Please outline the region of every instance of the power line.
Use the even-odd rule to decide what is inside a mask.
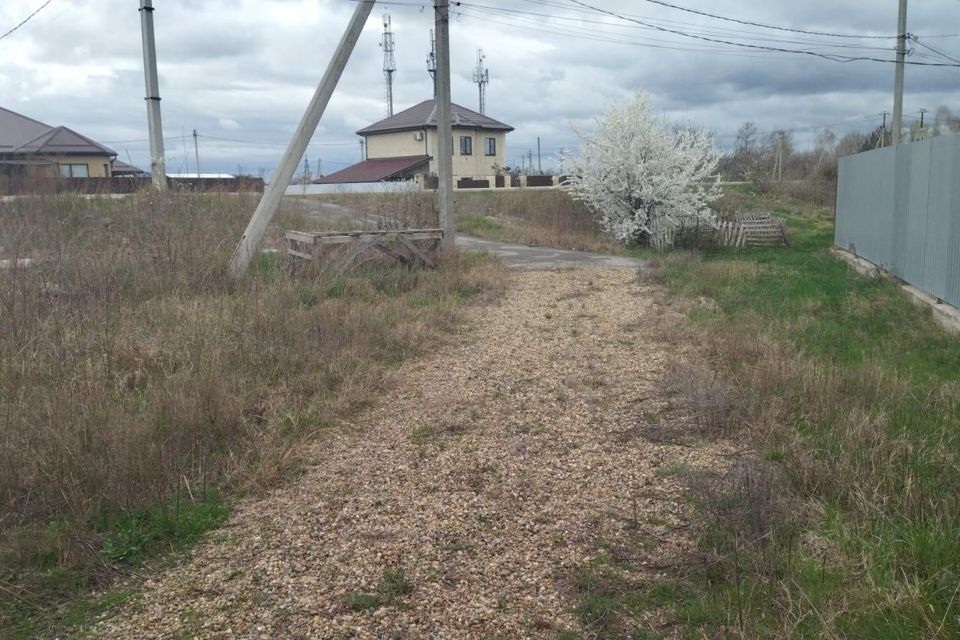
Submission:
[[[712,47],[702,47],[698,48],[676,44],[662,44],[658,41],[648,41],[617,39],[612,37],[599,35],[601,32],[594,31],[592,35],[581,30],[567,29],[563,27],[544,27],[537,23],[529,22],[521,17],[516,18],[522,23],[513,22],[506,20],[499,20],[480,13],[474,14],[462,9],[456,13],[463,16],[480,18],[486,23],[500,24],[519,29],[554,35],[560,35],[593,41],[668,50],[672,50],[692,52],[706,52],[715,55],[737,56],[741,57],[779,59],[779,56],[765,55],[761,52],[741,51],[733,51],[728,48]]]
[[[917,44],[933,52],[946,59],[956,63],[960,64],[960,59],[951,56],[935,48],[920,41],[918,37],[914,36],[911,36],[911,39]]]
[[[895,64],[898,61],[866,56],[848,56],[837,54],[827,54],[806,50],[784,48],[735,42],[693,34],[673,29],[651,24],[585,3],[580,0],[569,0],[574,3],[602,14],[609,15],[627,21],[645,25],[657,30],[699,40],[739,47],[754,49],[814,56],[836,62],[871,61]],[[943,63],[906,61],[902,64],[920,66],[947,67],[960,67],[958,63]]]
[[[638,24],[617,25],[603,20],[591,20],[587,18],[505,8],[467,2],[463,2],[458,6],[506,14],[514,14],[518,16],[528,16],[575,22],[579,24],[586,23],[606,26],[648,30],[657,30],[653,23],[678,24],[689,27],[688,23],[642,17],[645,22]],[[780,44],[813,45],[834,48],[856,49],[878,51],[887,51],[890,47],[877,47],[845,43],[844,44],[827,42],[820,40],[806,40],[775,38],[767,34],[761,34],[739,30],[708,27],[694,30],[703,35],[733,37],[761,42],[770,42]],[[544,4],[540,6],[558,7],[552,4]]]
[[[2,40],[9,36],[27,23],[42,10],[50,4],[53,0],[46,0],[46,1],[19,23],[9,30],[1,35],[0,36],[0,40]]]
[[[203,134],[199,134],[200,137],[212,140],[227,142],[265,146],[274,146],[287,147],[286,143],[278,143],[254,141],[236,139],[213,136]],[[344,142],[312,142],[309,146],[352,146],[356,144],[355,141]]]
[[[724,16],[703,11],[692,9],[660,0],[643,0],[647,2],[694,14],[726,21],[752,26],[781,31],[838,38],[871,39],[891,39],[896,37],[895,35],[887,36],[849,34],[813,31],[779,26],[756,22]]]

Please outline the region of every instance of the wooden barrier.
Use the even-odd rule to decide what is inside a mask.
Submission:
[[[411,230],[396,230],[341,232],[315,232],[287,231],[288,254],[295,258],[307,260],[319,259],[339,248],[343,248],[341,255],[333,261],[330,268],[336,274],[342,273],[365,254],[374,251],[392,258],[409,267],[420,266],[435,267],[434,257],[443,237],[443,229],[413,229]]]

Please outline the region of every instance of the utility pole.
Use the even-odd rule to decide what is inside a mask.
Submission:
[[[928,110],[924,108],[920,108],[920,129],[921,139],[923,139],[924,129],[924,118],[925,114]]]
[[[883,117],[881,130],[879,144],[880,149],[885,146],[886,123],[889,112],[882,112],[882,117]]]
[[[479,113],[485,116],[485,88],[489,81],[489,70],[485,69],[484,64],[485,56],[482,49],[477,49],[477,64],[473,73],[473,82],[478,85],[479,91]]]
[[[198,146],[198,134],[196,129],[193,130],[193,135],[195,150],[195,154],[197,177],[199,181],[200,178],[200,166]]]
[[[527,160],[527,164],[529,173],[533,174],[532,165],[533,167],[532,160],[532,149],[528,149]]]
[[[542,175],[541,149],[540,137],[538,135],[537,140],[537,147],[538,169],[538,174]]]
[[[152,0],[140,0],[141,31],[144,65],[147,113],[150,144],[151,162],[151,177],[154,187],[160,191],[167,191],[167,186],[160,104],[159,87],[156,58],[153,18],[153,11]]]
[[[360,0],[329,64],[270,182],[265,188],[264,193],[230,261],[230,273],[235,277],[240,277],[246,270],[277,209],[294,173],[321,118],[358,39],[365,23],[375,4],[375,0]]]
[[[437,78],[438,153],[439,224],[443,231],[443,245],[447,248],[453,247],[455,231],[451,209],[453,140],[452,139],[449,33],[449,0],[434,0],[437,56],[436,80]]]
[[[393,109],[393,76],[396,71],[396,64],[394,54],[395,50],[394,39],[391,24],[391,19],[389,13],[385,13],[383,17],[383,25],[384,29],[383,38],[381,45],[384,52],[383,71],[385,78],[385,85],[387,108],[387,115],[392,116],[394,112]]]
[[[430,29],[430,42],[431,46],[430,51],[426,60],[428,74],[430,75],[433,83],[433,95],[435,99],[437,96],[437,86],[436,73],[437,69],[436,62],[436,42],[434,34],[434,30]]]
[[[365,140],[364,138],[360,138],[359,142],[361,155],[361,161],[365,160],[366,158],[365,147]]]
[[[907,0],[899,0],[899,6],[897,40],[897,49],[895,71],[894,104],[893,111],[893,130],[892,145],[898,145],[901,139],[904,80],[904,73],[907,35],[906,31],[907,17]]]
[[[777,182],[783,182],[783,139],[784,133],[780,130],[777,134]]]

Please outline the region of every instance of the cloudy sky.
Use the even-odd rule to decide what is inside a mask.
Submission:
[[[668,118],[713,129],[722,145],[730,145],[739,125],[749,118],[763,130],[790,128],[802,147],[825,125],[838,132],[877,127],[881,112],[892,110],[893,64],[867,61],[838,62],[807,55],[744,48],[692,38],[687,34],[734,42],[854,57],[893,58],[898,0],[772,0],[758,4],[734,0],[671,0],[671,4],[759,23],[807,31],[882,37],[844,38],[761,28],[681,11],[649,0],[585,0],[585,4],[635,20],[603,14],[568,0],[470,0],[451,8],[453,101],[475,110],[479,103],[472,75],[477,49],[483,47],[491,78],[487,93],[488,114],[517,128],[507,141],[508,162],[514,163],[541,138],[545,166],[559,149],[576,145],[570,123],[589,124],[596,114],[639,89],[648,91]],[[356,4],[351,0],[155,0],[156,33],[168,171],[195,171],[191,132],[198,130],[202,170],[271,172],[299,119]],[[0,105],[53,125],[66,125],[119,151],[119,157],[145,167],[148,155],[138,0],[53,0],[36,17],[0,42]],[[425,65],[433,16],[430,2],[402,0],[376,7],[307,153],[311,164],[329,173],[361,158],[356,130],[385,116],[380,35],[384,10],[392,15],[397,52],[396,111],[430,97],[432,87]],[[913,1],[907,30],[919,37],[909,61],[950,63],[944,55],[960,60],[960,0]],[[908,66],[904,107],[908,122],[944,104],[960,112],[960,68]],[[0,33],[6,32],[43,4],[43,0],[1,0]]]

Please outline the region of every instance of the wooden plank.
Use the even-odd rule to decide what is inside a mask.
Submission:
[[[374,230],[362,230],[346,232],[338,231],[306,232],[315,237],[324,237],[347,236],[355,237],[361,235],[411,234],[415,234],[430,233],[442,236],[444,230],[437,228],[426,228],[422,229],[396,229]]]
[[[334,236],[318,236],[316,239],[317,243],[322,245],[345,244],[359,241],[386,240],[394,240],[401,237],[411,240],[427,240],[442,239],[442,232],[436,231],[415,231],[402,234],[394,232],[372,233],[364,232],[350,235],[342,234]]]
[[[422,252],[406,237],[400,236],[398,239],[400,244],[405,247],[426,265],[431,268],[435,267],[434,262],[426,255]]]
[[[292,241],[301,242],[307,244],[315,244],[315,237],[313,234],[309,233],[291,230],[286,232],[285,236],[288,241]]]
[[[314,258],[314,255],[309,253],[305,253],[292,248],[288,248],[288,254],[294,257],[309,260]]]

